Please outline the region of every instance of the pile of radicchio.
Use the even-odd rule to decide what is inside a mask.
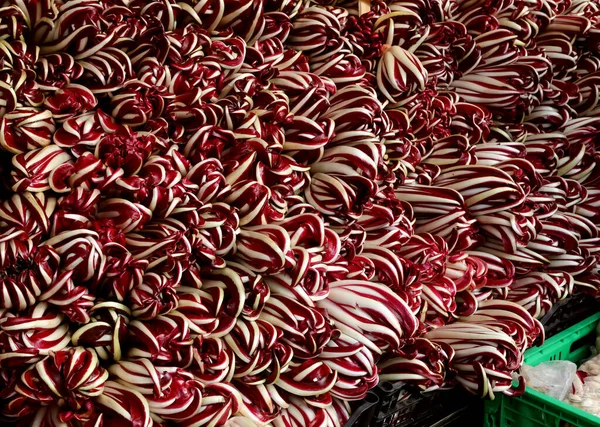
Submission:
[[[600,296],[600,2],[596,0],[393,0],[389,1],[225,0],[0,0],[0,412],[3,420],[30,426],[207,426],[342,427],[350,415],[349,401],[359,400],[381,380],[404,381],[426,390],[462,386],[482,397],[523,392],[524,382],[513,384],[512,376],[523,363],[523,353],[543,331],[538,320],[554,303],[577,291]]]

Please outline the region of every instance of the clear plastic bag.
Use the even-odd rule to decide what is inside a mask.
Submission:
[[[596,329],[597,335],[595,349],[596,347],[596,354],[600,354],[600,323],[598,323],[598,325]]]
[[[593,376],[586,378],[582,388],[578,393],[569,395],[568,399],[568,403],[585,411],[600,417],[600,376]]]
[[[590,374],[591,375],[600,375],[600,355],[591,358],[586,361],[581,365],[579,369]]]
[[[551,361],[544,362],[534,367],[526,365],[523,365],[522,371],[528,386],[557,399],[562,400],[571,393],[573,381],[576,377],[577,367],[574,363],[567,361]]]

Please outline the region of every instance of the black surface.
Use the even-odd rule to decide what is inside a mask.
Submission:
[[[600,310],[600,303],[592,296],[585,294],[577,294],[568,297],[561,301],[555,303],[550,311],[540,319],[545,331],[545,339],[549,338],[578,323],[595,314]],[[541,345],[541,339],[537,338],[536,345]]]
[[[402,383],[395,383],[383,382],[370,392],[371,396],[377,397],[378,402],[360,406],[354,411],[361,411],[361,414],[354,414],[344,427],[456,427],[461,426],[480,427],[483,423],[483,405],[482,401],[460,388],[451,390],[422,393]],[[398,400],[400,396],[404,396],[402,400]],[[368,414],[373,414],[369,420]],[[376,401],[372,397],[371,402]]]

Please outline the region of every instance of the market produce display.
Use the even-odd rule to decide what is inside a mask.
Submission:
[[[380,380],[401,380],[426,390],[462,386],[482,397],[523,392],[524,382],[512,385],[525,351],[544,330],[537,320],[556,302],[577,291],[600,296],[600,97],[600,3],[596,0],[398,0],[387,1],[227,0],[0,0],[0,415],[23,426],[207,426],[342,427],[351,413],[348,402],[362,399]]]

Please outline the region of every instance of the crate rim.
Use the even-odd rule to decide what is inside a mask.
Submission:
[[[527,393],[533,397],[544,401],[555,406],[555,408],[563,412],[568,413],[579,418],[589,422],[594,423],[600,426],[600,417],[594,415],[581,409],[559,400],[555,398],[533,389],[527,387]]]
[[[540,346],[533,347],[529,349],[525,352],[524,363],[528,365],[527,361],[545,351],[544,350],[544,346],[547,348],[559,343],[570,335],[579,331],[586,325],[600,322],[600,312],[599,312],[591,316],[555,335],[549,338]],[[536,365],[542,362],[535,363],[537,364],[530,366],[538,366]]]
[[[587,421],[598,424],[600,427],[600,417],[594,415],[590,413],[538,391],[527,386],[525,393],[530,395],[535,398],[553,405],[561,411],[569,413],[576,417],[585,419]],[[557,344],[568,336],[579,331],[586,325],[600,322],[600,312],[599,312],[578,323],[550,338],[541,346],[529,349],[525,354],[525,363],[527,363],[527,358],[538,355],[542,350],[544,345],[551,345]],[[544,361],[541,361],[531,366],[535,366]]]

